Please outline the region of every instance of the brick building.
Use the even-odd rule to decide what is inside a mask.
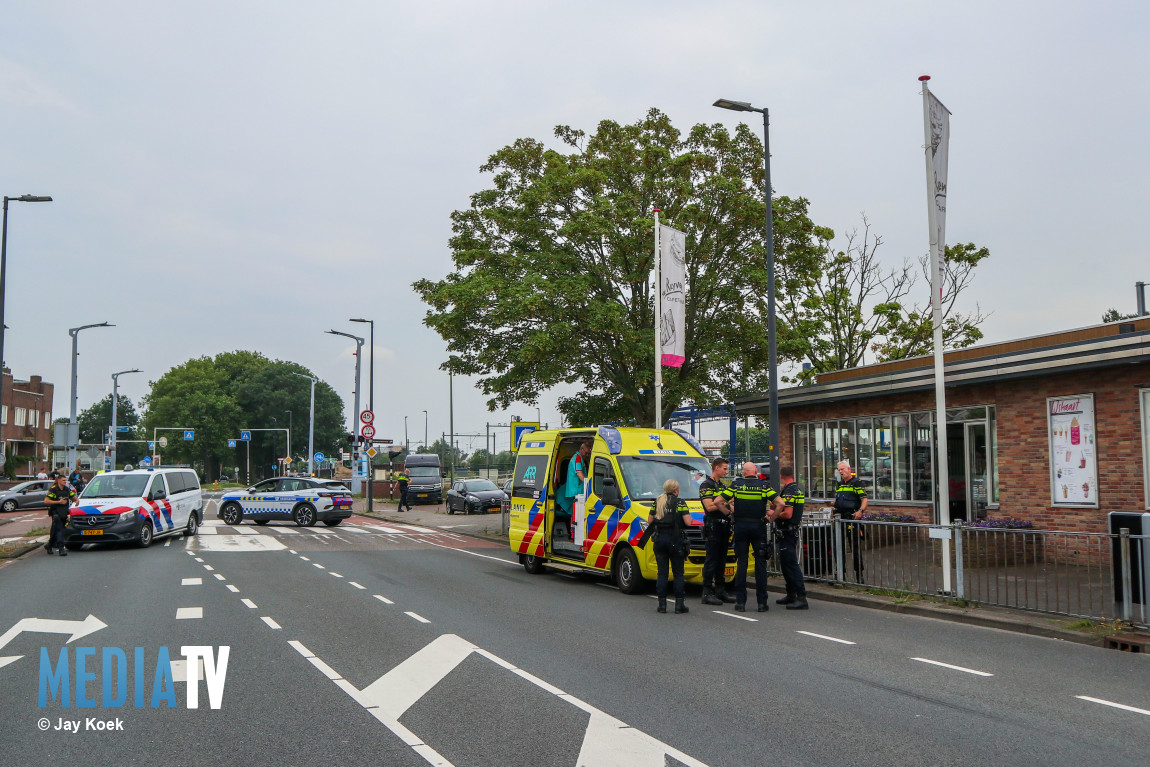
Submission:
[[[1033,522],[1036,528],[1105,532],[1107,512],[1150,510],[1150,316],[1139,319],[948,352],[945,356],[947,420],[946,438],[951,517],[957,519],[1012,516]],[[925,522],[937,521],[933,358],[921,357],[821,374],[816,384],[779,390],[782,462],[793,462],[810,499],[829,500],[833,495],[836,462],[848,459],[868,488],[870,511],[910,514]],[[767,415],[766,393],[737,400],[737,413]]]
[[[11,370],[4,367],[0,385],[2,392],[0,396],[0,436],[7,454],[12,454],[26,460],[16,462],[15,469],[18,476],[33,475],[37,472],[48,468],[48,447],[52,441],[52,418],[54,385],[43,381],[40,375],[32,375],[27,382],[14,380]]]

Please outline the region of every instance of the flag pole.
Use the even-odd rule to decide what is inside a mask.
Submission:
[[[935,417],[936,429],[938,524],[949,527],[951,523],[949,491],[949,470],[947,457],[945,384],[944,369],[941,262],[944,243],[939,241],[936,202],[937,187],[934,166],[934,151],[930,113],[928,75],[919,77],[922,87],[924,116],[925,158],[927,184],[932,304],[933,352],[936,412]],[[943,593],[952,594],[951,571],[951,551],[949,542],[944,541],[942,548],[942,559]]]
[[[656,429],[661,427],[662,387],[662,373],[661,334],[662,330],[661,295],[662,290],[661,277],[660,226],[659,217],[660,209],[654,208],[654,248],[655,282],[654,308],[655,318],[655,342],[654,346],[655,378],[655,406],[654,425]]]

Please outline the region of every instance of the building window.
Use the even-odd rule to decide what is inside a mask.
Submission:
[[[27,409],[25,408],[16,407],[14,410],[14,426],[25,426],[27,419]]]
[[[30,424],[33,428],[39,428],[39,421],[40,411],[36,410],[30,410],[31,419]]]
[[[1144,487],[1146,495],[1146,508],[1150,511],[1150,389],[1143,389],[1141,393],[1142,439],[1144,451]]]
[[[7,425],[8,421],[8,406],[4,405],[0,410],[0,424]]]
[[[913,500],[934,502],[934,483],[933,478],[934,454],[933,433],[932,429],[933,413],[925,412],[912,414],[911,455],[911,487]]]

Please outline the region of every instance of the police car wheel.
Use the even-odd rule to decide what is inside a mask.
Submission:
[[[198,531],[198,519],[195,513],[192,513],[189,517],[187,525],[184,533],[185,537],[195,536]]]
[[[305,503],[301,503],[294,508],[292,514],[294,522],[298,526],[313,526],[316,521],[316,514],[314,508]]]
[[[243,512],[239,505],[234,503],[227,503],[222,508],[220,514],[222,520],[229,525],[237,525],[241,523],[243,518]]]
[[[141,526],[136,542],[136,546],[140,548],[146,548],[152,543],[153,537],[153,528],[151,522],[144,522]]]
[[[16,502],[13,500],[6,500],[0,508],[4,512],[11,512],[16,510],[17,506]]]
[[[530,574],[541,574],[544,570],[544,564],[545,560],[543,558],[530,555],[525,555],[523,559],[523,564],[526,571]]]
[[[615,582],[621,592],[631,595],[641,593],[646,583],[641,574],[636,556],[631,548],[625,546],[622,551],[618,551],[613,560],[613,573]]]

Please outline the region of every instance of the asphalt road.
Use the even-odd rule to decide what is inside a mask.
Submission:
[[[0,715],[4,721],[3,764],[28,764],[50,757],[87,764],[418,765],[906,765],[1144,765],[1150,762],[1150,658],[1047,639],[836,604],[815,603],[809,612],[736,613],[702,606],[693,592],[689,615],[657,614],[651,596],[627,597],[598,578],[526,574],[503,547],[446,531],[356,519],[338,528],[212,524],[194,539],[159,540],[151,549],[112,548],[49,558],[39,551],[0,570]],[[176,663],[174,684],[156,676],[158,649],[167,646],[174,661],[188,645],[230,648],[220,708],[211,709],[206,683],[198,682],[199,709],[187,707],[187,671]],[[51,696],[39,707],[42,647],[54,668],[63,647],[68,647],[71,707]],[[103,702],[104,647],[123,648],[126,658],[126,703],[115,708]],[[85,694],[94,707],[78,708],[77,647],[94,647]],[[30,618],[81,622],[91,615],[87,635],[65,644],[76,624],[26,622]],[[173,688],[177,707],[150,707],[156,685]],[[123,731],[88,731],[87,718],[122,721]],[[60,720],[79,720],[79,733],[54,730]]]

